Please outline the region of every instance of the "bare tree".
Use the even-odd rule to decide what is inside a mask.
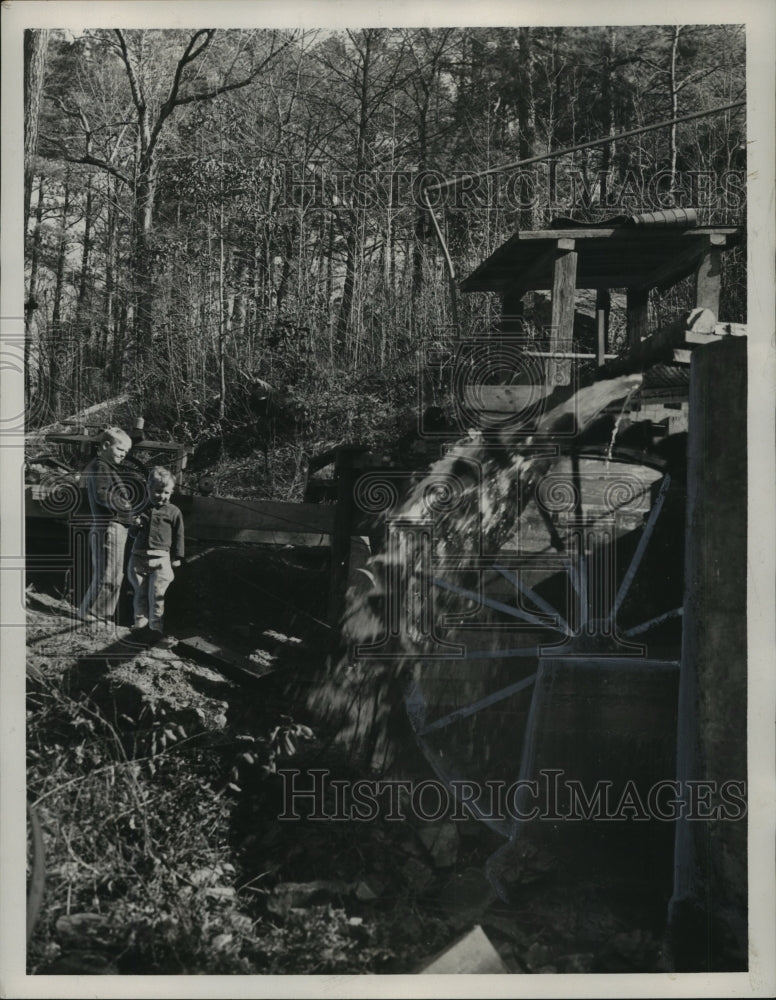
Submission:
[[[25,228],[29,216],[34,170],[34,159],[36,151],[41,98],[45,76],[46,58],[49,36],[48,29],[27,29],[24,34],[24,212]]]

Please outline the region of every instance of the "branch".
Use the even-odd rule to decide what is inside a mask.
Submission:
[[[288,40],[277,50],[273,49],[263,62],[244,79],[230,84],[224,84],[208,91],[186,96],[175,101],[175,106],[187,104],[211,99],[223,93],[242,88],[248,85],[258,76],[271,60],[275,58],[296,40],[295,36]]]
[[[143,116],[146,107],[139,81],[132,65],[123,31],[120,29],[114,29],[114,32],[118,39],[122,61],[124,62],[127,73],[134,104],[139,114]]]
[[[195,102],[209,100],[221,94],[245,87],[249,84],[260,74],[267,64],[294,41],[296,36],[292,36],[277,50],[272,50],[263,62],[244,79],[230,84],[224,84],[208,91],[182,97],[177,96],[181,80],[182,71],[185,66],[196,58],[208,47],[215,33],[214,29],[203,29],[194,34],[179,62],[169,96],[162,106],[148,142],[148,153],[152,152],[157,142],[165,121],[176,107]],[[205,33],[208,37],[195,50],[194,47],[197,37]]]
[[[108,172],[131,188],[131,181],[129,177],[106,160],[86,154],[80,157],[71,156],[65,153],[61,153],[60,156],[66,162],[78,164],[95,166]]]

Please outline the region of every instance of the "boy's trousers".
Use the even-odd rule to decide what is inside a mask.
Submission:
[[[80,612],[82,617],[91,614],[103,619],[112,619],[115,614],[123,581],[124,559],[128,530],[124,525],[112,521],[104,525],[97,525],[92,527],[89,534],[92,570],[92,575],[90,585],[81,603]]]
[[[161,630],[164,611],[164,595],[174,577],[169,552],[149,551],[143,554],[132,553],[127,573],[134,590],[134,622],[136,627],[143,627],[147,625],[152,629]]]

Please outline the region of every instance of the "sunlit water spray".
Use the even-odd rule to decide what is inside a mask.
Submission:
[[[559,441],[577,440],[608,408],[622,402],[607,453],[610,458],[619,424],[643,377],[639,373],[594,383],[543,414],[530,434],[511,427],[482,438],[459,440],[401,499],[397,480],[388,473],[368,473],[356,495],[362,509],[383,514],[386,532],[385,547],[370,558],[358,588],[350,588],[343,628],[344,651],[332,659],[326,677],[309,692],[309,706],[314,715],[337,731],[337,738],[363,766],[385,771],[394,764],[399,750],[398,741],[407,736],[403,690],[420,676],[433,683],[443,704],[448,687],[461,686],[462,671],[470,670],[466,697],[476,698],[508,664],[499,657],[500,648],[515,644],[514,632],[484,632],[477,641],[486,647],[482,662],[462,664],[455,651],[461,649],[461,636],[456,630],[455,621],[471,613],[479,578],[471,568],[483,554],[497,553],[515,537],[518,520],[557,458]],[[558,481],[551,487],[562,492],[564,484]]]

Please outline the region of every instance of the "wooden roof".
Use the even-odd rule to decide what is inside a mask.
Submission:
[[[735,245],[742,232],[738,227],[682,228],[619,225],[610,227],[554,229],[516,233],[461,283],[464,292],[490,291],[502,294],[520,295],[529,290],[552,289],[555,260],[559,252],[575,250],[577,255],[576,287],[596,289],[627,288],[648,289],[656,287],[667,288],[694,271],[701,257],[712,245],[722,249]]]

